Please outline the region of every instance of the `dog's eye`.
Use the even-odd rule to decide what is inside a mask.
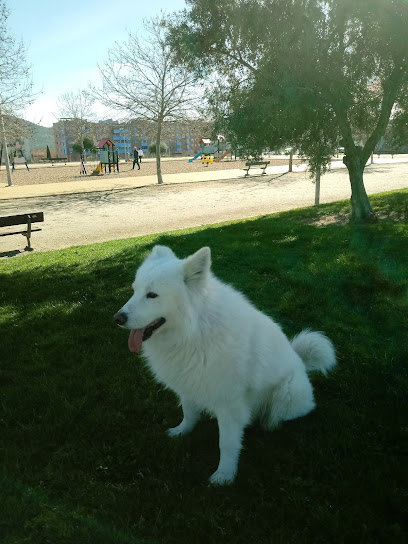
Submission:
[[[158,295],[157,294],[152,292],[148,292],[146,296],[146,298],[156,298]]]

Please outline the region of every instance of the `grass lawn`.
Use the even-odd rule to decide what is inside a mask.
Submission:
[[[347,201],[239,222],[0,260],[0,456],[0,540],[2,544],[209,543],[399,543],[408,542],[408,370],[408,190],[371,197],[374,208],[384,218],[378,224],[365,227],[337,224],[349,209]],[[182,414],[172,393],[156,384],[141,359],[127,350],[127,333],[114,326],[112,316],[128,298],[135,269],[156,243],[170,246],[181,258],[208,244],[211,248],[215,274],[244,292],[261,309],[276,319],[290,336],[307,327],[325,331],[337,347],[339,367],[327,377],[313,376],[317,407],[309,416],[287,423],[273,433],[254,426],[247,429],[236,482],[231,487],[215,488],[206,485],[219,460],[217,423],[205,416],[189,437],[169,439],[164,430],[179,423]]]

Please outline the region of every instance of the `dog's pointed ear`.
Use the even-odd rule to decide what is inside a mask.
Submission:
[[[156,245],[153,249],[149,257],[154,258],[175,257],[175,255],[171,249],[165,246]]]
[[[209,247],[204,247],[185,259],[183,264],[184,280],[189,287],[199,287],[205,283],[209,273],[211,265],[211,252]]]

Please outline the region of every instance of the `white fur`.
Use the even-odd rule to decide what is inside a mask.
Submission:
[[[220,460],[218,468],[209,481],[215,484],[232,483],[236,474],[244,428],[252,421],[258,419],[268,428],[275,428],[280,422],[304,416],[315,407],[312,388],[306,370],[319,370],[325,373],[336,364],[334,349],[329,339],[321,333],[305,330],[291,342],[273,320],[255,308],[241,293],[217,279],[210,271],[211,261],[209,248],[203,248],[184,260],[179,260],[169,248],[156,246],[139,268],[133,285],[134,294],[120,311],[127,316],[126,329],[143,328],[161,316],[167,320],[143,345],[143,354],[158,381],[178,394],[183,409],[184,419],[178,426],[168,430],[170,436],[182,435],[192,430],[203,410],[217,417],[219,429]],[[146,298],[148,292],[157,293],[157,298]]]

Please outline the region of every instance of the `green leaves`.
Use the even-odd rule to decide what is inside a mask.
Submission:
[[[258,155],[266,148],[280,148],[286,145],[296,147],[310,161],[311,171],[324,170],[330,157],[342,139],[347,155],[355,157],[359,146],[364,147],[363,165],[385,132],[394,104],[397,100],[393,140],[400,143],[406,109],[399,97],[408,79],[408,5],[405,0],[375,0],[371,2],[364,0],[267,0],[260,2],[249,0],[189,0],[190,11],[185,11],[179,20],[170,30],[170,41],[188,67],[203,75],[217,73],[215,90],[213,79],[208,89],[211,110],[216,126],[243,155]],[[367,196],[363,196],[362,205],[369,209]]]

